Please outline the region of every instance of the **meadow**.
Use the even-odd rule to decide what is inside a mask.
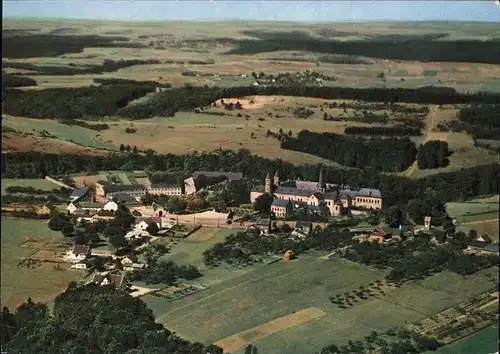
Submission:
[[[62,265],[63,271],[54,270],[54,263],[44,263],[34,268],[18,268],[18,263],[38,251],[40,249],[20,246],[28,240],[49,241],[60,243],[68,242],[60,232],[51,231],[47,226],[46,221],[32,220],[21,220],[1,217],[1,228],[2,236],[1,241],[2,249],[1,254],[2,258],[1,281],[1,300],[2,306],[6,306],[12,310],[30,297],[35,301],[47,302],[52,299],[65,289],[70,281],[78,280],[81,274],[77,271],[69,270],[69,265]]]
[[[73,126],[62,124],[52,120],[42,119],[34,119],[17,117],[3,116],[2,119],[2,126],[18,130],[23,133],[27,133],[40,136],[42,131],[46,131],[48,134],[56,136],[58,139],[75,143],[75,144],[96,149],[109,149],[113,146],[96,140],[96,137],[99,133],[92,130],[77,126]]]
[[[5,194],[8,187],[30,187],[46,191],[50,191],[53,189],[58,189],[61,187],[48,180],[42,179],[2,179],[1,182],[2,194]]]
[[[255,344],[261,352],[286,353],[300,353],[313,352],[329,344],[343,344],[350,340],[360,339],[374,330],[380,332],[391,326],[404,326],[461,302],[494,286],[494,279],[498,280],[498,269],[489,269],[473,276],[462,277],[447,272],[435,275],[427,279],[387,290],[385,295],[378,295],[362,301],[347,309],[341,309],[330,303],[329,297],[351,291],[378,279],[383,279],[385,272],[340,259],[321,259],[319,253],[313,252],[291,262],[279,262],[272,265],[257,265],[244,274],[214,284],[206,290],[171,303],[148,295],[143,298],[153,310],[157,320],[183,337],[195,339],[208,343],[215,342],[225,345],[234,353],[242,354],[245,343]]]
[[[498,332],[498,325],[488,327],[472,335],[451,344],[442,347],[432,353],[445,354],[459,354],[482,353],[494,353],[498,348],[499,335]],[[432,352],[428,352],[425,354],[429,354]]]

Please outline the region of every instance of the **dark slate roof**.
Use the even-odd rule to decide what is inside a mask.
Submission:
[[[255,223],[258,225],[267,225],[271,223],[271,219],[269,218],[261,218],[257,219]]]
[[[313,194],[318,200],[324,200],[324,195],[322,193],[318,192],[317,192]]]
[[[300,190],[296,188],[292,187],[287,187],[279,186],[275,191],[274,193],[277,194],[284,194],[291,195],[308,197],[312,194],[311,191]]]
[[[77,205],[81,208],[102,208],[103,206],[103,205],[99,203],[89,202],[79,202]]]
[[[351,193],[353,193],[349,190],[344,190],[346,189],[343,190],[327,192],[325,195],[325,199],[333,199],[333,200],[337,199],[341,199],[346,200],[351,197]]]
[[[90,192],[90,188],[89,186],[85,186],[85,187],[74,189],[71,195],[71,197],[81,197],[85,195]]]
[[[153,183],[155,184],[151,184],[151,189],[159,188],[163,188],[167,189],[170,188],[172,189],[177,188],[181,188],[181,186],[180,184],[176,184],[158,183]]]
[[[113,192],[127,191],[134,190],[145,190],[146,188],[145,186],[140,184],[120,185],[112,184],[108,184],[103,187],[104,191],[108,193]]]
[[[118,193],[112,197],[114,198],[112,199],[116,199],[118,203],[123,203],[134,202],[136,201],[135,197],[129,195],[125,193]]]
[[[215,177],[224,176],[228,178],[228,180],[233,181],[237,181],[242,179],[243,178],[243,174],[239,172],[230,172],[210,171],[195,171],[193,174],[193,178],[196,179],[200,176],[203,175],[207,177]]]
[[[100,184],[104,186],[106,185],[110,185],[111,183],[109,181],[105,180],[100,180],[96,182],[96,184]]]
[[[99,211],[94,215],[96,215],[104,217],[114,217],[115,213],[114,211],[101,210]]]
[[[357,191],[353,191],[353,194],[357,195],[355,196],[368,197],[381,198],[382,196],[380,190],[376,189],[363,188]]]
[[[287,207],[291,202],[290,200],[286,199],[277,199],[273,200],[272,206],[279,207]]]
[[[499,252],[499,244],[497,243],[490,243],[479,241],[472,241],[467,244],[471,247],[481,249],[485,251],[492,252]]]

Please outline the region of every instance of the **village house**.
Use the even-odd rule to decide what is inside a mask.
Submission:
[[[83,270],[87,270],[93,267],[92,266],[92,265],[84,260],[83,261],[79,261],[79,262],[74,264],[69,267],[72,269]]]
[[[77,263],[85,260],[91,254],[91,250],[89,246],[83,245],[74,245],[71,249],[67,251],[65,257],[64,256],[65,261],[70,262]]]
[[[105,203],[102,209],[106,211],[111,211],[116,212],[118,209],[118,204],[116,202],[112,201],[107,201],[109,202]]]
[[[182,190],[181,185],[175,184],[159,183],[155,183],[150,185],[148,189],[148,193],[154,195],[158,195],[181,196],[182,194]]]
[[[356,240],[360,242],[366,241],[378,243],[386,243],[390,241],[401,241],[401,238],[399,234],[401,230],[384,227],[386,228],[377,228],[373,229],[370,233],[353,236],[353,240]]]
[[[311,210],[319,213],[322,211],[317,208],[323,205],[327,207],[331,216],[340,216],[344,214],[353,207],[368,209],[382,209],[383,199],[379,190],[365,188],[355,191],[345,188],[341,188],[337,185],[329,184],[324,181],[323,170],[321,170],[319,176],[319,182],[314,182],[297,180],[293,181],[288,181],[281,183],[277,172],[272,179],[269,172],[265,179],[265,185],[254,188],[250,194],[250,199],[252,203],[261,195],[265,193],[273,194],[277,199],[291,200],[295,208],[305,205]]]
[[[311,221],[297,220],[295,226],[295,230],[299,230],[307,234],[311,234],[313,230],[313,226]]]
[[[293,205],[291,201],[290,200],[280,199],[276,199],[272,202],[271,207],[271,212],[275,214],[278,217],[285,218],[290,217],[293,211]]]
[[[466,250],[467,253],[480,254],[494,254],[499,255],[499,243],[492,243],[481,241],[476,240],[469,242],[469,243]]]
[[[271,219],[269,218],[258,218],[255,223],[255,227],[259,229],[263,234],[267,234],[271,233]]]
[[[93,222],[96,222],[100,220],[110,220],[114,219],[115,213],[116,212],[110,211],[101,210],[97,212],[91,217],[91,218]]]
[[[101,210],[103,207],[103,205],[98,203],[88,202],[72,202],[66,207],[67,211],[71,214],[74,214],[77,210],[93,212],[97,212]]]
[[[102,272],[104,273],[95,274],[91,281],[88,283],[93,283],[97,284],[101,286],[112,284],[118,289],[125,289],[129,284],[127,280],[123,274],[114,273],[106,272]]]
[[[165,214],[166,216],[167,211],[164,207],[160,205],[153,201],[152,208],[154,212],[155,217],[160,217],[160,218],[164,217]]]
[[[148,225],[152,223],[156,223],[156,224],[160,230],[162,227],[162,219],[158,217],[139,217],[137,218],[136,219],[136,223],[134,227],[136,231],[137,230],[143,231],[147,229]]]
[[[85,186],[83,187],[74,189],[69,198],[70,201],[73,202],[82,201],[86,199],[90,199],[91,195],[90,187],[89,186]]]

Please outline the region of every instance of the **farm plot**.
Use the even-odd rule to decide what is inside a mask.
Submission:
[[[457,219],[458,224],[470,223],[493,219],[498,219],[499,205],[497,202],[464,202],[463,203],[453,202],[447,203],[446,207],[449,214],[453,217]]]
[[[79,273],[69,270],[69,265],[62,264],[58,266],[53,263],[47,263],[35,261],[30,267],[17,267],[26,258],[32,258],[35,253],[44,260],[53,260],[53,253],[58,253],[63,251],[62,245],[67,242],[60,232],[51,231],[45,222],[36,220],[19,220],[2,217],[1,223],[2,237],[2,254],[1,284],[2,306],[7,306],[12,309],[30,297],[35,301],[47,302],[64,290],[69,282],[79,278]]]

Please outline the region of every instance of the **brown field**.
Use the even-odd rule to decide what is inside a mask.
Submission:
[[[310,307],[276,319],[265,324],[239,333],[216,342],[215,344],[223,348],[224,351],[231,352],[263,338],[268,335],[281,331],[294,326],[298,326],[321,317],[326,316],[326,313],[319,309],[314,307]]]
[[[92,185],[96,183],[97,181],[102,180],[106,180],[106,175],[94,175],[86,176],[88,175],[84,176],[77,176],[73,177],[73,181],[74,180],[77,187],[82,187],[86,184],[88,185]]]
[[[16,151],[23,152],[40,152],[56,154],[64,154],[87,155],[105,155],[109,154],[109,151],[101,150],[85,147],[69,142],[63,140],[33,136],[25,136],[9,132],[7,133],[2,133],[2,152],[12,152]]]
[[[51,262],[55,261],[59,262],[63,262],[62,259],[65,253],[64,251],[58,251],[42,249],[43,250],[39,250],[29,257],[32,259],[38,260],[42,262],[48,261]]]
[[[213,238],[218,231],[218,228],[202,227],[201,228],[186,238],[187,241],[196,242],[202,242],[207,241]]]

